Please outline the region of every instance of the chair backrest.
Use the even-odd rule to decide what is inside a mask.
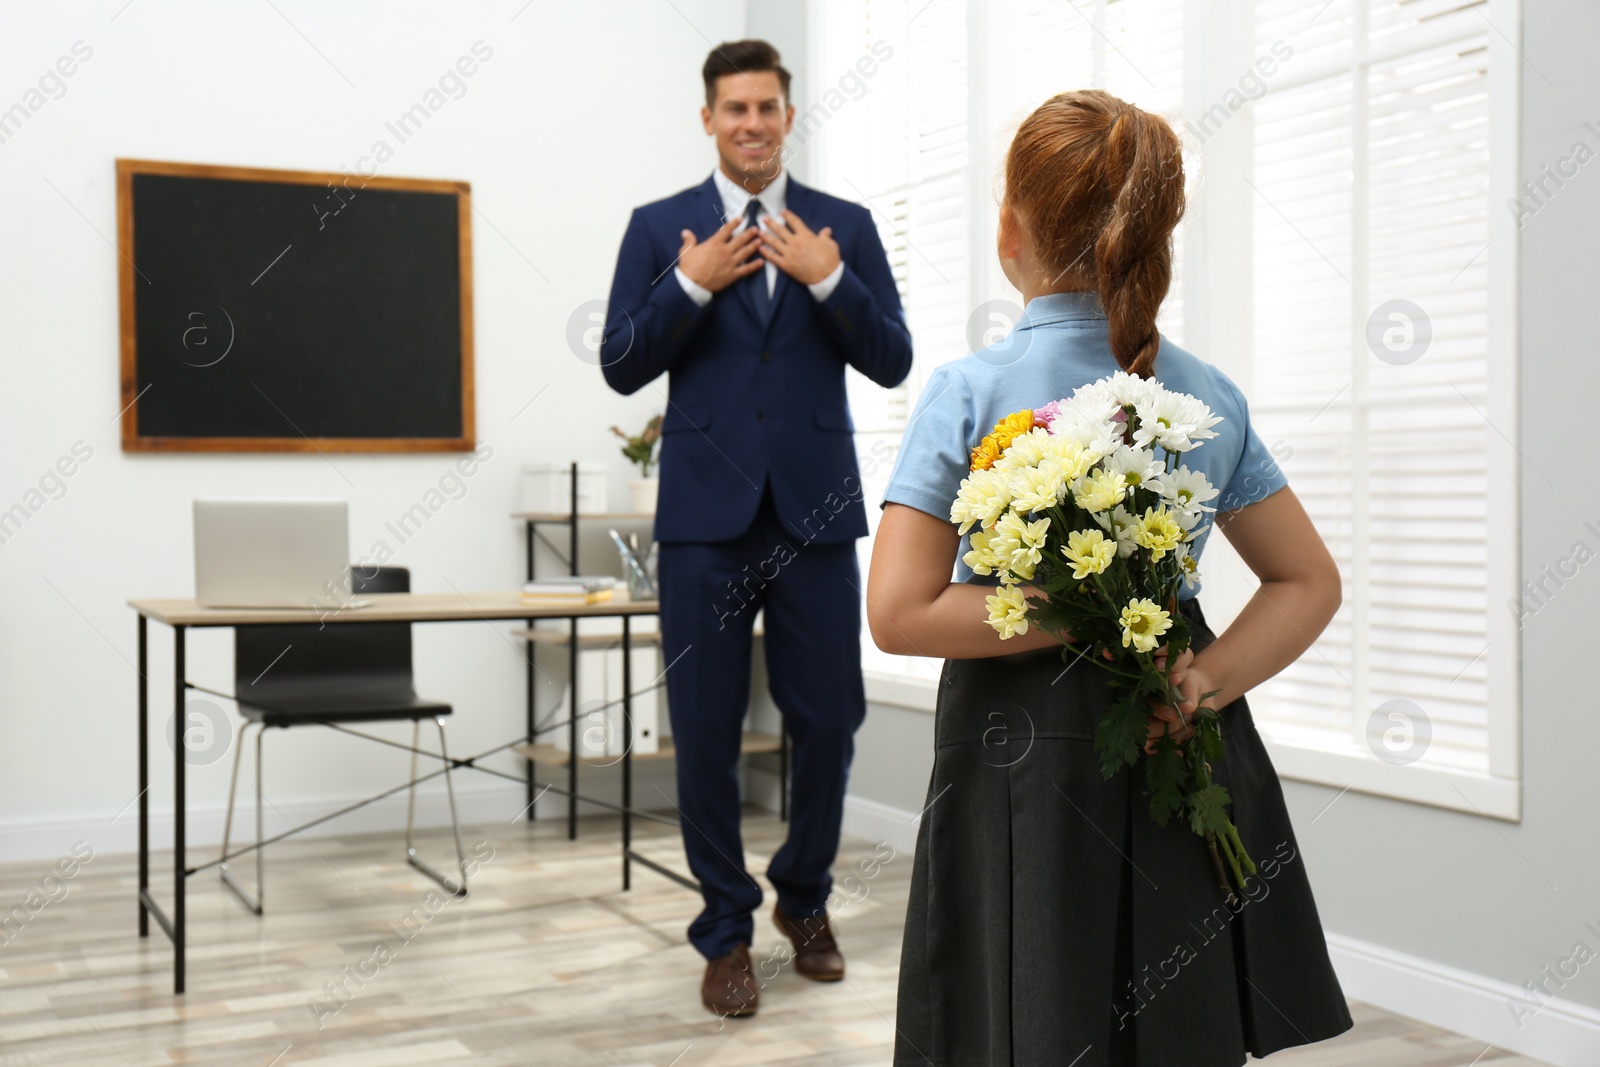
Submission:
[[[340,620],[318,624],[242,625],[235,628],[235,692],[244,703],[276,693],[301,692],[314,688],[379,688],[407,694],[413,692],[411,626],[408,622],[361,622],[362,608],[345,609]],[[368,593],[409,592],[409,570],[402,567],[363,567],[351,565],[353,597]]]

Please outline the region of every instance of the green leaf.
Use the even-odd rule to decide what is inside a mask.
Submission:
[[[1220,834],[1226,834],[1232,825],[1226,811],[1230,797],[1225,787],[1212,783],[1190,793],[1188,797],[1190,808],[1190,825],[1194,833],[1201,836],[1208,830]]]
[[[1185,804],[1182,788],[1187,774],[1186,762],[1179,745],[1168,737],[1164,737],[1156,742],[1156,752],[1145,759],[1145,776],[1151,799],[1150,809],[1152,818],[1158,826],[1166,826],[1173,816],[1183,811]]]
[[[1132,765],[1137,759],[1146,734],[1146,721],[1148,717],[1140,707],[1137,692],[1130,699],[1119,701],[1104,713],[1097,727],[1095,746],[1101,758],[1101,770],[1104,778],[1109,779],[1122,767]]]

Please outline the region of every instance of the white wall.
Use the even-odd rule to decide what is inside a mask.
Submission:
[[[102,852],[133,847],[134,812],[110,820],[135,797],[135,620],[127,598],[192,594],[190,499],[203,494],[329,494],[350,500],[352,551],[387,538],[419,591],[513,589],[523,570],[521,530],[509,520],[522,461],[601,457],[611,464],[613,506],[624,511],[629,469],[607,427],[640,425],[663,404],[651,389],[623,399],[568,349],[568,316],[585,301],[605,298],[628,209],[704,179],[715,159],[699,124],[700,66],[711,43],[743,35],[746,13],[740,0],[633,0],[600,4],[279,3],[275,6],[109,0],[91,5],[31,5],[10,10],[0,44],[0,109],[17,102],[36,78],[81,40],[93,53],[0,149],[0,200],[7,204],[0,268],[0,321],[4,324],[0,509],[17,502],[79,440],[93,453],[0,551],[0,859],[55,855],[81,836]],[[396,150],[382,174],[464,179],[473,184],[478,433],[494,455],[410,542],[398,545],[382,524],[410,508],[447,470],[456,456],[125,455],[118,450],[118,333],[113,160],[116,156],[318,170],[350,166],[386,136]],[[456,704],[451,748],[459,753],[503,743],[522,728],[524,671],[520,645],[482,623],[419,628],[416,645],[419,691]],[[310,729],[269,736],[268,794],[293,817],[397,782],[404,754]],[[170,630],[151,625],[153,806],[169,810],[171,756],[160,735],[171,713]],[[494,52],[411,140],[396,145],[383,124],[415,103],[478,40]],[[227,630],[191,636],[191,680],[229,689],[232,648]],[[224,801],[228,759],[190,772],[190,808],[204,812]],[[497,816],[519,787],[467,774],[462,786],[484,792],[479,817]],[[586,562],[610,571],[616,554],[591,537]],[[216,820],[200,819],[194,834],[205,838]]]

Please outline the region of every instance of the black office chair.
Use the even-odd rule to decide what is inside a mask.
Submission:
[[[222,850],[221,878],[253,913],[262,914],[264,884],[261,740],[267,728],[335,723],[350,724],[404,720],[413,721],[412,755],[406,838],[407,861],[457,897],[467,895],[466,866],[447,753],[443,717],[452,714],[451,705],[419,699],[413,687],[411,625],[407,622],[360,622],[360,609],[350,609],[349,620],[319,624],[237,626],[235,630],[235,696],[244,719],[232,774]],[[418,738],[422,719],[432,719],[437,727],[458,860],[459,882],[455,883],[417,858],[413,833]],[[254,896],[232,878],[227,861],[234,805],[246,733],[256,725],[256,888]],[[352,594],[409,592],[409,570],[400,567],[352,567]]]

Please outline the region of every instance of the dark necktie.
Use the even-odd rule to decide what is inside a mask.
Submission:
[[[749,277],[748,281],[753,287],[752,294],[759,317],[764,324],[770,311],[770,299],[768,291],[765,262],[763,259],[763,266]],[[758,227],[762,208],[759,199],[753,198],[748,202],[746,214],[750,227]]]

